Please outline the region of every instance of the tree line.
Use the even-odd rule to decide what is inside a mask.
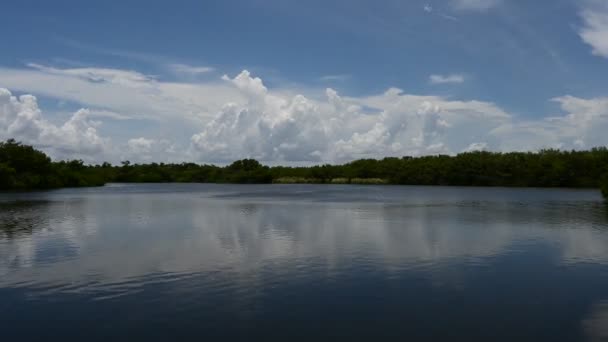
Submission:
[[[0,142],[0,190],[46,189],[64,187],[97,186],[110,182],[156,183],[163,182],[204,183],[348,183],[422,185],[536,187],[601,188],[604,194],[608,197],[608,149],[604,147],[583,151],[544,150],[537,152],[511,152],[507,153],[482,151],[462,153],[455,156],[446,155],[376,159],[363,159],[340,165],[318,165],[306,167],[266,166],[253,159],[238,160],[227,166],[191,163],[169,164],[161,163],[135,164],[125,161],[118,165],[109,164],[87,165],[80,160],[54,162],[44,153],[32,147],[12,140]]]

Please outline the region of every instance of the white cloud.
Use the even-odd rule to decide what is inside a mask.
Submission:
[[[193,66],[182,64],[170,64],[169,66],[173,71],[179,73],[192,74],[196,75],[197,74],[211,73],[210,72],[214,71],[214,68],[210,67]]]
[[[252,157],[269,163],[340,162],[361,158],[448,153],[478,150],[535,150],[543,148],[587,148],[608,144],[604,132],[608,125],[608,98],[585,99],[569,96],[554,98],[564,113],[542,119],[528,120],[514,117],[493,103],[473,100],[463,101],[436,96],[410,95],[395,87],[377,95],[353,97],[342,96],[332,89],[326,89],[324,96],[305,95],[280,88],[268,88],[261,79],[244,70],[235,77],[224,76],[223,80],[200,82],[196,84],[167,82],[133,71],[109,69],[58,69],[36,65],[33,70],[0,69],[2,85],[16,86],[17,91],[27,91],[83,104],[91,109],[76,112],[69,120],[60,125],[43,118],[35,97],[26,95],[17,98],[3,88],[0,98],[0,139],[15,138],[42,148],[56,158],[79,158],[99,162],[104,160],[229,162],[239,158]],[[123,121],[120,126],[129,127],[119,134],[112,130],[99,132],[114,121],[142,116],[162,122],[150,121],[144,124],[159,129],[144,132],[140,130],[140,121]]]
[[[129,140],[128,143],[128,148],[135,153],[141,154],[145,154],[149,153],[154,143],[155,142],[151,139],[147,139],[142,137],[138,138],[134,138]]]
[[[152,81],[152,77],[147,76],[137,72],[128,70],[121,70],[102,68],[88,68],[60,69],[33,63],[28,63],[27,66],[31,68],[36,69],[45,73],[55,75],[63,75],[72,76],[93,83],[108,83],[125,86],[126,87],[137,87]]]
[[[586,6],[580,13],[584,23],[583,27],[579,32],[580,35],[584,42],[591,46],[593,54],[602,57],[608,58],[608,2],[597,0],[590,0],[585,2]]]
[[[443,75],[434,74],[430,76],[429,77],[429,82],[432,84],[455,84],[464,83],[465,79],[465,76],[461,74],[457,74]]]
[[[473,143],[471,144],[464,150],[461,152],[467,152],[484,151],[488,149],[488,144],[484,142],[479,142],[481,143]]]
[[[157,140],[148,138],[140,137],[129,139],[126,145],[126,148],[121,150],[120,157],[120,161],[128,160],[134,162],[177,162],[179,163],[189,159],[187,154],[178,152],[177,145],[166,139]]]
[[[586,99],[568,96],[551,99],[559,104],[566,115],[546,118],[536,121],[515,121],[510,124],[495,128],[490,134],[498,139],[497,147],[502,150],[517,150],[521,151],[533,149],[549,148],[578,149],[585,147],[603,146],[608,143],[604,133],[608,125],[608,98],[600,98]]]
[[[451,4],[454,8],[458,10],[471,11],[486,11],[499,5],[502,0],[451,0]]]
[[[189,83],[163,82],[138,72],[126,70],[102,68],[81,68],[61,69],[34,64],[29,64],[30,69],[18,69],[0,68],[0,86],[16,91],[27,92],[78,103],[89,108],[100,109],[131,117],[146,118],[163,121],[184,121],[190,124],[199,124],[220,109],[224,103],[239,100],[239,93],[223,82]]]
[[[54,159],[82,159],[87,162],[98,163],[105,161],[117,162],[123,160],[129,160],[139,162],[155,162],[172,161],[180,162],[188,159],[187,155],[179,150],[174,143],[166,139],[155,140],[141,137],[130,139],[125,143],[101,135],[97,129],[102,125],[99,119],[125,120],[124,117],[111,112],[82,109],[77,111],[66,121],[59,125],[54,124],[45,119],[38,105],[37,98],[31,95],[13,96],[11,92],[4,88],[0,88],[0,141],[12,138],[23,143],[32,145],[43,150]]]
[[[203,159],[226,161],[244,157],[251,157],[268,161],[345,161],[357,158],[430,154],[480,150],[520,151],[547,148],[579,148],[604,145],[606,140],[601,132],[608,126],[608,99],[584,99],[568,96],[556,98],[566,115],[528,121],[514,118],[492,103],[477,101],[454,101],[435,96],[421,96],[405,94],[400,89],[390,89],[382,95],[354,98],[342,97],[330,88],[326,92],[326,99],[311,99],[300,95],[283,96],[268,90],[259,79],[252,79],[249,73],[244,72],[233,79],[225,78],[249,96],[247,104],[227,104],[202,131],[192,137],[193,153]]]
[[[55,158],[80,158],[93,161],[108,151],[110,142],[106,139],[99,136],[96,128],[100,123],[90,120],[90,112],[86,109],[82,109],[73,114],[71,118],[60,126],[52,124],[45,120],[34,96],[30,95],[23,95],[18,98],[14,96],[6,89],[0,87],[0,139],[5,140],[11,138],[30,144],[41,147]]]
[[[121,114],[106,110],[90,110],[90,117],[101,118],[108,118],[116,120],[128,120],[133,119],[127,115]]]
[[[450,20],[453,21],[457,22],[461,21],[458,18],[440,11],[435,11],[435,9],[429,4],[427,4],[423,6],[423,11],[427,13],[427,14],[431,14],[436,15],[444,19]]]
[[[474,101],[448,101],[440,97],[408,95],[397,89],[391,89],[382,95],[365,98],[343,98],[330,88],[326,90],[326,99],[317,100],[298,95],[287,97],[268,91],[259,78],[253,79],[248,72],[243,72],[233,79],[225,78],[236,85],[249,99],[245,104],[227,104],[203,130],[192,137],[192,150],[204,159],[228,161],[244,157],[249,157],[271,161],[344,161],[356,158],[392,155],[416,155],[432,153],[450,153],[464,149],[472,143],[460,136],[459,132],[478,135],[505,122],[510,116],[492,104]],[[371,113],[362,108],[373,108]]]

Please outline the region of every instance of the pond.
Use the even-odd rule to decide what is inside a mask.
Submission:
[[[0,195],[0,339],[4,341],[47,340],[75,341],[110,340],[261,340],[270,341],[334,339],[354,340],[465,341],[592,341],[608,339],[608,211],[597,190],[319,185],[112,184],[102,187]]]

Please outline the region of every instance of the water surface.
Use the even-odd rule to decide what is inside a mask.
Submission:
[[[525,189],[322,185],[272,185],[112,184],[102,188],[70,189],[46,192],[0,194],[0,341],[53,340],[67,341],[98,340],[253,340],[317,340],[325,336],[352,340],[469,341],[600,341],[608,339],[608,212],[597,190]]]

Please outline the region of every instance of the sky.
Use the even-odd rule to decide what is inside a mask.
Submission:
[[[85,2],[69,0],[41,1],[22,0],[3,3],[0,12],[1,47],[0,60],[0,140],[13,138],[41,149],[55,159],[81,159],[88,163],[117,162],[189,162],[223,164],[242,158],[255,158],[266,164],[301,164],[344,163],[355,159],[448,154],[479,150],[498,151],[535,151],[548,148],[579,150],[608,145],[608,40],[608,0],[376,0],[269,0],[179,1],[138,0]]]

